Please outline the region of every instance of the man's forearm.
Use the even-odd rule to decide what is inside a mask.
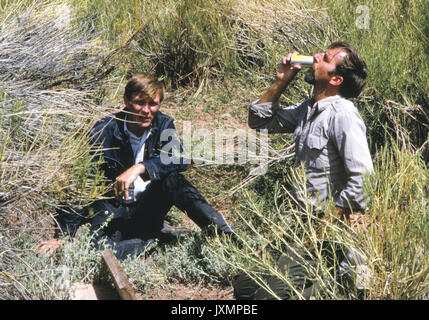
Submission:
[[[295,76],[297,72],[298,71],[291,71],[291,72],[285,75],[285,78],[280,80],[278,79],[275,80],[268,89],[263,95],[259,101],[259,103],[274,102],[279,100],[281,95],[290,82],[292,81]]]
[[[296,75],[301,69],[301,64],[295,64],[291,65],[290,61],[292,53],[289,53],[288,55],[283,57],[280,64],[276,75],[276,79],[269,88],[260,99],[259,103],[274,102],[278,101],[281,95],[290,82],[293,80]],[[299,54],[295,52],[293,54]]]
[[[144,164],[142,163],[137,163],[128,169],[116,178],[114,189],[116,198],[118,198],[122,195],[124,195],[127,200],[129,196],[129,186],[141,175],[145,173],[146,169]]]

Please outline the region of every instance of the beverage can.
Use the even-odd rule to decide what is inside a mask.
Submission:
[[[129,196],[128,199],[125,199],[125,197],[123,194],[120,199],[120,203],[123,205],[128,205],[132,204],[136,202],[136,200],[134,192],[134,183],[132,183],[129,187],[128,192]]]
[[[310,66],[314,63],[314,59],[313,56],[296,55],[292,55],[290,60],[290,64],[299,63],[303,66]]]

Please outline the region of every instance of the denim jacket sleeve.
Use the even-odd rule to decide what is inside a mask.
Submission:
[[[147,155],[142,163],[145,165],[146,173],[149,177],[151,181],[161,180],[170,173],[176,171],[183,171],[187,169],[187,165],[190,161],[184,158],[184,150],[174,124],[174,120],[168,116],[165,121],[163,121],[159,128],[148,140]]]

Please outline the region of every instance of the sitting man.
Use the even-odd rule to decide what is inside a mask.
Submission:
[[[321,210],[321,203],[332,196],[336,206],[335,213],[340,219],[358,229],[362,229],[365,218],[363,214],[367,203],[363,187],[363,178],[365,174],[374,171],[366,137],[366,127],[357,109],[348,99],[358,97],[366,83],[367,71],[366,64],[359,54],[349,43],[337,42],[330,45],[327,51],[315,54],[312,65],[305,75],[305,81],[314,86],[313,96],[301,103],[285,108],[279,108],[279,97],[301,69],[301,63],[291,63],[292,53],[283,57],[275,80],[258,101],[253,102],[250,107],[248,122],[250,127],[256,129],[267,129],[271,133],[294,133],[295,143],[296,167],[304,166],[307,181],[306,192],[313,207],[317,210]],[[316,290],[310,283],[307,287],[306,273],[298,259],[293,253],[279,259],[279,264],[288,269],[290,277],[294,279],[296,288],[304,288],[302,295],[308,299]],[[239,299],[270,299],[274,297],[245,275],[239,275],[235,284],[235,297]],[[283,299],[289,299],[293,293],[279,278],[273,277],[269,281],[272,290]],[[297,201],[305,208],[306,197],[295,190],[294,194]]]
[[[176,231],[164,222],[165,217],[173,205],[185,212],[200,228],[227,234],[235,233],[233,228],[227,224],[222,215],[212,208],[198,191],[180,172],[186,169],[187,165],[181,155],[182,148],[172,118],[159,111],[164,95],[164,85],[153,76],[141,73],[134,75],[126,85],[124,96],[125,107],[121,112],[106,117],[97,122],[91,132],[92,144],[102,150],[103,163],[102,169],[106,178],[114,182],[114,189],[107,195],[108,199],[98,200],[77,214],[70,214],[60,209],[57,218],[58,226],[55,238],[38,244],[40,252],[53,253],[61,242],[58,238],[60,232],[73,236],[81,224],[91,221],[90,230],[97,248],[104,241],[113,248],[118,259],[123,259],[130,255],[139,255],[156,239]],[[170,150],[164,151],[169,146],[175,146],[180,156]]]

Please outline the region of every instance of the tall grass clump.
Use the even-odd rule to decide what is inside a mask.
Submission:
[[[362,240],[371,261],[374,275],[372,288],[368,293],[368,299],[427,299],[429,291],[429,231],[427,227],[429,220],[429,191],[428,187],[429,173],[428,168],[422,160],[420,153],[411,151],[405,146],[399,143],[392,143],[379,151],[375,160],[375,174],[367,183],[368,193],[371,198],[371,204],[369,212],[373,220],[372,227]]]
[[[89,166],[90,158],[87,133],[99,112],[95,104],[96,88],[102,87],[106,75],[96,63],[102,61],[103,56],[93,30],[79,28],[72,23],[73,16],[62,17],[63,11],[57,9],[66,3],[56,1],[39,1],[21,11],[9,12],[2,25],[0,75],[1,111],[1,134],[3,142],[1,156],[2,201],[8,203],[27,195],[33,194],[38,198],[64,198],[59,191],[79,187],[77,193],[86,194],[95,185],[84,177]],[[56,190],[56,196],[41,196],[44,190]],[[93,185],[84,187],[86,181]],[[78,175],[74,180],[71,175]]]
[[[241,1],[208,1],[194,0],[190,1],[163,1],[164,10],[154,11],[153,20],[143,19],[143,30],[138,41],[142,53],[147,56],[150,68],[161,74],[166,75],[173,84],[192,84],[200,86],[207,84],[209,79],[213,78],[218,79],[241,77],[252,77],[255,70],[259,73],[263,71],[272,73],[273,58],[285,49],[293,46],[301,48],[312,48],[321,44],[310,35],[323,28],[317,28],[325,24],[324,20],[317,18],[313,12],[299,6],[297,1],[275,2],[265,3],[258,1],[245,2]],[[291,9],[279,11],[277,6],[283,6]],[[309,20],[315,23],[310,24],[302,22]]]
[[[1,21],[0,52],[0,136],[2,143],[0,150],[0,225],[2,232],[1,247],[6,249],[1,251],[2,282],[14,297],[14,289],[23,292],[13,279],[13,270],[20,262],[22,250],[15,243],[24,243],[32,238],[36,241],[46,238],[51,231],[52,220],[48,219],[57,206],[84,205],[100,197],[105,191],[104,179],[97,168],[97,163],[92,162],[93,154],[90,149],[88,132],[96,119],[104,112],[95,103],[102,89],[108,85],[106,78],[110,71],[105,62],[107,54],[102,47],[95,31],[76,22],[66,1],[47,1],[2,3]]]
[[[113,44],[123,44],[134,36],[129,52],[132,57],[128,60],[133,69],[151,71],[163,77],[174,86],[189,85],[200,87],[208,84],[210,79],[238,78],[245,77],[255,80],[261,77],[260,73],[271,78],[273,65],[276,65],[281,55],[295,48],[305,52],[311,52],[316,48],[322,48],[325,41],[319,39],[332,38],[336,31],[328,23],[329,19],[324,9],[308,9],[299,1],[291,0],[285,1],[273,0],[268,2],[255,0],[251,1],[232,0],[212,1],[193,0],[189,1],[179,0],[145,1],[139,0],[111,1],[89,0],[74,0],[74,6],[79,8],[81,19],[93,19],[96,30],[106,30],[104,38]]]
[[[369,230],[362,232],[357,232],[331,215],[331,219],[322,219],[309,207],[298,210],[293,202],[289,185],[301,188],[305,185],[305,177],[303,172],[289,171],[286,187],[283,181],[275,183],[274,193],[269,205],[257,194],[257,190],[250,187],[242,191],[245,202],[236,212],[241,221],[239,235],[242,242],[242,248],[221,241],[213,244],[213,248],[234,271],[246,273],[275,296],[268,284],[267,279],[271,276],[279,277],[297,298],[301,298],[300,291],[279,268],[276,261],[281,255],[295,252],[309,275],[309,279],[319,285],[320,291],[314,298],[333,299],[427,299],[429,290],[428,245],[429,237],[427,225],[429,219],[427,182],[429,173],[418,153],[411,151],[395,142],[379,151],[375,160],[375,174],[367,177],[366,185],[367,196],[371,199],[369,208],[366,213],[371,221]],[[346,277],[340,275],[339,264],[342,260],[341,248],[357,249],[365,258],[366,266],[360,269],[356,269]],[[328,217],[332,203],[327,203],[324,211]],[[357,290],[356,284],[363,289]]]
[[[125,0],[121,1],[109,0],[70,0],[69,3],[75,14],[78,21],[82,23],[94,26],[98,32],[103,32],[102,37],[111,48],[116,48],[123,45],[132,37],[134,33],[141,29],[142,25],[143,17],[155,13],[146,10],[145,1],[139,0]]]

